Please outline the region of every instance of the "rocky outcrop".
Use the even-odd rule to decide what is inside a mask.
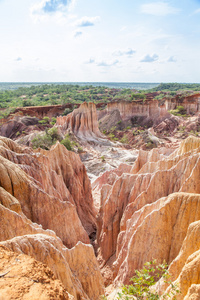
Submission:
[[[94,252],[91,246],[79,243],[71,249],[67,249],[57,237],[52,237],[42,234],[37,234],[35,235],[26,235],[14,238],[0,243],[3,246],[15,252],[26,254],[48,266],[54,274],[55,278],[59,279],[70,294],[76,299],[98,299],[101,294],[103,294],[103,282]]]
[[[104,110],[105,112],[103,116],[101,117],[100,113],[98,117],[100,119],[99,126],[100,130],[103,132],[104,130],[108,130],[108,131],[114,128],[117,130],[121,130],[125,128],[125,125],[122,120],[120,113],[118,109],[115,109],[110,112],[108,112],[105,110]]]
[[[117,109],[120,113],[120,115],[123,121],[124,120],[130,119],[133,117],[142,117],[149,118],[153,119],[155,123],[163,118],[169,117],[170,115],[167,111],[165,105],[163,105],[159,106],[159,104],[158,100],[153,100],[149,101],[146,101],[144,104],[142,101],[124,102],[126,101],[116,102],[111,102],[107,104],[107,113],[109,113],[112,111]]]
[[[18,146],[9,148],[9,144],[14,145],[10,140],[5,139],[1,139],[7,147],[0,147],[0,163],[1,175],[0,184],[2,188],[17,199],[20,203],[24,214],[32,221],[42,225],[46,229],[53,229],[56,233],[68,247],[74,246],[79,240],[86,243],[90,243],[88,236],[96,230],[95,219],[95,211],[93,207],[93,203],[90,183],[84,166],[76,154],[68,151],[65,147],[59,144],[55,145],[51,151],[44,151],[33,153],[26,153]],[[21,153],[16,153],[14,147],[20,149]],[[76,191],[74,188],[76,185]],[[60,225],[61,221],[62,227]]]
[[[60,281],[56,279],[51,270],[46,266],[32,258],[26,255],[20,254],[15,253],[7,249],[6,247],[0,246],[0,268],[1,272],[0,277],[0,300],[7,299],[9,300],[14,299],[18,300],[25,299],[30,299],[34,300],[41,299],[41,300],[54,299],[72,300],[75,298],[68,293]]]
[[[200,221],[197,221],[190,224],[188,228],[187,233],[179,253],[175,259],[173,260],[168,269],[170,275],[170,279],[175,286],[175,283],[180,291],[180,293],[176,295],[176,298],[180,300],[185,299],[199,299],[198,297],[200,294],[200,282],[198,274],[199,272],[199,263],[200,259],[199,255],[200,243],[199,237],[200,229]],[[161,294],[167,289],[167,285],[162,278],[157,285],[157,289]],[[170,287],[168,287],[167,292],[170,292]]]
[[[177,95],[173,98],[169,99],[166,99],[165,103],[167,110],[172,110],[177,108],[177,106],[183,106],[187,114],[194,114],[200,111],[200,93],[194,93],[196,94],[186,96],[182,95]]]
[[[19,276],[0,287],[0,296],[3,295],[7,299],[14,299],[5,296],[9,293],[9,286],[16,284],[16,280],[20,282],[17,287],[20,291],[19,297],[15,294],[16,299],[39,299],[68,299],[68,292],[72,299],[79,300],[98,299],[103,292],[103,282],[94,252],[87,235],[94,234],[96,229],[94,209],[90,183],[83,164],[75,153],[70,152],[58,142],[50,151],[38,150],[34,152],[30,149],[21,147],[11,140],[4,138],[0,138],[0,170],[1,174],[0,183],[0,244],[17,253],[29,255],[28,261],[32,267],[33,258],[41,262],[41,266],[46,270],[43,264],[47,265],[52,271],[50,278],[43,279],[51,285],[51,279],[54,273],[54,284],[59,287],[57,297],[51,296],[48,284],[45,291],[38,289],[38,294],[29,284],[22,294],[21,289],[21,281],[25,287],[28,283]],[[26,270],[26,262],[22,260],[21,269]],[[40,269],[36,268],[34,272],[40,274]],[[52,284],[52,296],[55,286]],[[26,272],[22,275],[29,277]],[[62,291],[63,295],[59,296]]]
[[[188,226],[193,222],[200,219],[200,195],[183,193],[175,193],[163,199],[163,198],[154,203],[149,206],[145,206],[142,210],[135,213],[127,223],[127,228],[122,237],[118,237],[121,241],[118,248],[118,259],[116,262],[116,266],[121,263],[116,280],[128,283],[135,270],[142,268],[144,263],[153,259],[157,259],[158,263],[162,263],[164,260],[169,264],[175,259],[179,252],[185,237],[186,237]]]
[[[165,132],[170,133],[174,132],[178,127],[181,123],[182,120],[179,117],[171,115],[169,118],[165,118],[163,121],[158,124],[159,125],[154,126],[154,129],[157,133],[162,134]]]
[[[118,175],[112,171],[109,176],[103,174],[96,183],[101,183],[105,183],[104,177],[112,179],[106,184],[102,184],[101,193],[101,206],[98,217],[97,239],[99,247],[98,254],[99,260],[103,266],[108,262],[110,258],[116,256],[115,262],[113,266],[114,274],[116,277],[116,282],[128,282],[133,275],[135,270],[142,267],[143,263],[155,258],[161,263],[164,259],[170,264],[177,256],[187,232],[188,226],[193,222],[200,219],[200,213],[199,209],[200,201],[200,184],[199,180],[200,176],[200,141],[198,138],[190,137],[182,142],[179,148],[173,152],[169,149],[162,148],[158,149],[154,149],[149,152],[140,150],[137,158],[131,170],[124,174]],[[98,188],[98,184],[96,184],[95,190]]]
[[[22,107],[16,108],[16,110],[14,112],[15,115],[25,116],[29,115],[27,116],[42,118],[45,116],[51,117],[49,118],[55,117],[63,113],[66,108],[73,110],[75,104],[69,103],[68,104],[60,105],[56,105],[40,106],[36,106]],[[76,104],[75,107],[79,106],[79,104]]]
[[[107,143],[106,140],[99,130],[97,116],[96,107],[94,103],[88,103],[84,102],[84,103],[80,105],[80,107],[76,109],[71,113],[66,116],[62,117],[57,117],[56,126],[60,126],[62,131],[66,131],[69,130],[72,132],[79,138],[83,141],[98,143],[101,142],[102,144]]]
[[[14,139],[18,137],[18,135],[22,134],[22,132],[25,133],[25,131],[32,132],[38,130],[40,130],[40,124],[37,122],[40,120],[34,117],[16,117],[8,121],[0,127],[0,135],[5,137]]]

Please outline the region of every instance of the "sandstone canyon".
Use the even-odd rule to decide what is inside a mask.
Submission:
[[[0,300],[9,299],[76,299],[98,300],[104,294],[110,299],[116,299],[122,284],[129,284],[131,276],[148,261],[156,259],[158,263],[167,262],[172,282],[177,284],[180,291],[175,297],[179,300],[200,299],[200,293],[200,238],[200,139],[193,136],[167,144],[159,134],[168,125],[175,130],[182,120],[171,116],[164,106],[158,106],[157,101],[144,105],[115,104],[110,103],[105,110],[96,111],[96,105],[85,103],[66,116],[58,116],[55,126],[63,136],[67,133],[73,134],[83,147],[83,153],[77,154],[68,150],[58,142],[49,150],[35,149],[20,145],[15,141],[0,135],[0,291]],[[108,139],[98,128],[116,118],[122,123],[126,124],[134,117],[141,117],[141,122],[150,122],[154,128],[148,128],[148,133],[153,138],[158,140],[157,147],[149,151],[124,148],[122,143]],[[161,277],[156,287],[160,294],[170,293],[170,288]],[[1,132],[9,132],[8,127],[4,124]],[[172,293],[169,299],[173,299]]]

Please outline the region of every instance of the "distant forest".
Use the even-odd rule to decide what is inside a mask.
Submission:
[[[200,84],[194,83],[190,84],[184,83],[161,83],[156,87],[150,90],[153,91],[176,91],[187,90],[196,91],[200,91]]]
[[[106,103],[112,101],[118,101],[122,100],[127,101],[133,101],[138,99],[145,100],[148,93],[162,92],[155,98],[160,99],[166,96],[173,96],[178,93],[182,93],[185,94],[200,91],[200,84],[191,84],[169,83],[161,83],[160,85],[149,90],[137,90],[128,88],[124,89],[109,88],[104,86],[100,86],[96,87],[91,85],[82,86],[70,84],[50,84],[34,85],[30,87],[20,87],[15,90],[4,90],[0,91],[0,100],[1,118],[12,110],[17,107],[36,106],[56,105],[59,104],[63,105],[67,103],[73,103],[75,104],[85,102],[83,101],[97,103],[102,102]],[[5,108],[7,111],[3,112]]]

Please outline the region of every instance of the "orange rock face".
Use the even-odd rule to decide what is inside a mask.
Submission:
[[[5,246],[14,252],[28,255],[27,264],[43,281],[49,283],[41,289],[21,279],[20,274],[15,280],[5,281],[0,286],[0,298],[7,299],[86,299],[98,299],[103,292],[103,282],[96,258],[88,236],[96,230],[95,218],[95,212],[92,199],[90,182],[87,176],[84,166],[77,155],[68,151],[58,143],[49,151],[38,150],[33,153],[29,148],[22,148],[12,141],[5,138],[0,138],[0,170],[1,174],[0,181],[0,240],[1,246]],[[30,270],[26,270],[26,260],[23,260],[18,270],[23,276],[31,277],[33,273],[29,274]],[[19,281],[15,294],[10,298],[10,287],[16,285],[17,280]],[[11,263],[6,255],[8,261],[5,261],[5,267]],[[35,277],[41,285],[38,277],[33,275],[33,284]],[[44,264],[52,270],[46,271]],[[51,272],[51,276],[43,276],[49,272]],[[42,267],[34,269],[37,264]],[[57,288],[57,296],[53,295]],[[48,292],[51,288],[52,294]],[[23,284],[25,288],[22,292]]]
[[[165,105],[161,106],[159,106],[159,102],[156,100],[151,100],[153,101],[149,101],[146,103],[136,102],[136,101],[129,103],[131,102],[120,101],[122,102],[112,102],[107,104],[107,111],[108,113],[114,110],[118,109],[123,120],[129,119],[134,116],[143,116],[149,118],[149,117],[155,120],[157,119],[161,119],[164,117],[169,117],[169,114],[166,109]]]
[[[175,259],[172,262],[169,267],[169,273],[171,277],[171,281],[178,286],[180,293],[176,295],[176,298],[180,300],[185,299],[199,299],[200,291],[200,282],[199,278],[200,264],[200,251],[199,253],[200,245],[199,237],[200,229],[200,221],[197,221],[190,224],[188,228],[187,233],[179,253]],[[167,288],[167,284],[161,279],[159,283],[159,288],[160,292],[164,292]],[[170,292],[170,286],[167,290],[167,292]]]
[[[63,131],[69,130],[72,132],[83,141],[96,142],[102,142],[102,143],[106,141],[103,136],[99,130],[98,126],[98,122],[96,109],[96,105],[93,103],[88,103],[84,102],[84,103],[80,105],[80,107],[76,109],[71,113],[66,116],[62,117],[57,117],[56,126],[60,126]]]
[[[18,254],[8,250],[6,247],[0,246],[0,268],[1,272],[0,277],[0,299],[7,299],[9,300],[14,299],[18,300],[25,299],[39,300],[38,299],[44,300],[51,299],[60,299],[64,300],[71,299],[75,299],[66,290],[59,280],[56,280],[51,270],[46,266],[32,258],[26,255]]]
[[[52,237],[42,234],[26,235],[14,238],[0,243],[3,246],[15,252],[26,254],[48,266],[54,274],[55,278],[59,279],[70,294],[76,299],[98,299],[101,294],[103,294],[103,282],[94,252],[91,246],[79,243],[71,249],[67,249],[57,237]]]
[[[120,266],[116,280],[128,282],[134,273],[134,270],[142,268],[144,263],[153,259],[156,258],[159,263],[161,263],[165,260],[169,264],[175,259],[179,252],[185,237],[186,237],[188,227],[190,223],[200,219],[200,209],[199,211],[200,196],[195,194],[180,193],[176,193],[161,199],[147,207],[145,206],[142,211],[137,211],[137,222],[134,214],[129,221],[128,227],[124,235],[122,244],[124,245],[119,251],[118,259],[116,263],[116,268],[118,263],[120,264],[120,258],[122,262]],[[124,252],[122,248],[127,249],[126,254],[124,258],[120,257]]]
[[[3,188],[20,202],[24,215],[34,222],[42,225],[44,229],[50,229],[55,231],[56,233],[68,247],[72,247],[79,241],[89,243],[88,235],[94,232],[96,227],[95,222],[95,212],[93,205],[90,182],[87,176],[85,168],[81,162],[78,155],[68,151],[65,147],[59,144],[55,145],[51,151],[43,151],[30,154],[25,153],[18,147],[22,153],[17,153],[13,151],[9,147],[10,143],[13,145],[9,140],[3,139],[6,145],[0,149],[1,153],[0,160],[1,175],[0,183]],[[62,222],[62,228],[60,225]]]
[[[115,261],[113,265],[113,270],[116,284],[120,282],[128,283],[130,278],[134,275],[135,270],[141,268],[145,262],[155,259],[162,263],[164,259],[169,264],[173,263],[178,256],[187,234],[188,227],[194,222],[200,219],[200,180],[200,139],[192,137],[190,137],[182,142],[179,148],[173,152],[168,149],[154,149],[149,152],[141,151],[131,170],[126,173],[116,176],[116,172],[111,176],[112,170],[109,176],[112,180],[106,184],[101,184],[105,182],[104,173],[96,182],[95,190],[98,186],[101,186],[101,206],[98,217],[97,239],[99,247],[98,257],[103,267],[110,259],[116,257]],[[192,285],[188,284],[188,288],[186,288],[186,295]],[[178,272],[179,275],[185,262]],[[191,283],[198,284],[195,280]],[[195,251],[196,247],[190,247]],[[196,292],[196,285],[194,289]]]

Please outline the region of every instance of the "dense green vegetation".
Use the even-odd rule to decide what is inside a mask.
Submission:
[[[32,106],[41,106],[72,103],[93,102],[95,103],[115,101],[129,101],[146,100],[147,93],[154,93],[161,90],[163,92],[155,96],[156,99],[161,100],[165,97],[171,97],[175,96],[177,92],[181,92],[185,95],[195,91],[200,91],[200,84],[191,84],[169,83],[161,83],[159,86],[145,91],[133,90],[128,88],[124,89],[108,88],[109,87],[87,85],[83,86],[68,84],[44,84],[27,87],[20,87],[14,90],[0,90],[0,108],[8,108]]]
[[[55,144],[57,140],[60,141],[62,140],[61,136],[58,133],[58,132],[57,128],[53,127],[54,128],[47,129],[43,132],[39,134],[31,141],[32,143],[33,149],[39,148],[39,147],[43,149],[48,150],[52,147],[51,146]]]
[[[184,90],[199,91],[200,91],[200,84],[195,83],[191,84],[184,83],[162,83],[157,86],[158,87],[153,88],[150,90],[148,91],[172,91],[172,92]]]
[[[186,111],[183,106],[177,106],[177,108],[173,110],[169,111],[170,113],[176,116],[183,116],[187,117]]]
[[[79,144],[75,141],[74,141],[72,137],[68,134],[63,138],[58,132],[58,129],[55,127],[53,127],[49,129],[46,128],[46,130],[40,133],[34,138],[31,141],[33,149],[41,148],[47,150],[49,150],[53,144],[54,145],[55,145],[57,141],[58,141],[65,146],[68,150],[73,151],[77,150],[76,151],[80,152],[83,150],[82,149]]]
[[[0,108],[15,107],[38,106],[54,105],[58,104],[73,103],[81,103],[85,101],[88,102],[106,102],[119,99],[129,98],[131,91],[130,89],[121,90],[117,89],[113,89],[104,87],[94,87],[91,85],[84,86],[65,84],[60,85],[52,84],[43,84],[43,85],[27,87],[20,87],[15,90],[10,90],[0,91]]]

